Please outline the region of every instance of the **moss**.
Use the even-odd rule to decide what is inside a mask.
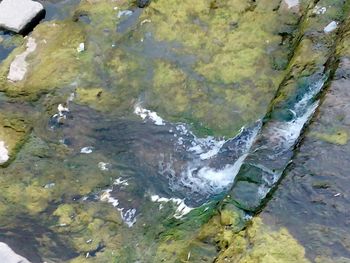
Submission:
[[[9,153],[9,159],[5,164],[1,164],[6,166],[9,162],[9,161],[13,160],[17,152],[25,141],[31,129],[30,124],[21,116],[17,114],[11,113],[6,112],[6,115],[0,114],[0,141],[3,141]]]
[[[0,70],[0,80],[2,85],[2,89],[10,96],[21,96],[25,95],[32,99],[36,99],[41,93],[46,92],[55,88],[67,85],[74,81],[80,72],[81,66],[79,55],[76,49],[79,44],[85,40],[84,33],[80,27],[74,22],[67,21],[65,22],[46,22],[39,25],[30,36],[37,40],[37,49],[27,57],[26,61],[30,65],[26,74],[25,78],[21,81],[14,83],[7,81],[7,75],[11,61],[13,60],[14,54],[18,54],[24,49],[23,46],[17,48],[4,62]]]
[[[64,205],[60,205],[54,212],[53,215],[59,217],[59,221],[58,221],[60,225],[67,225],[71,224],[73,220],[72,220],[75,215],[75,211],[73,206],[69,204],[62,204]]]
[[[346,130],[338,130],[333,133],[329,134],[330,133],[313,132],[309,135],[323,141],[334,144],[341,145],[346,145],[349,139],[349,136]]]
[[[286,228],[282,228],[275,230],[264,224],[260,218],[254,218],[251,224],[244,233],[241,233],[234,237],[231,244],[227,249],[222,251],[216,261],[217,262],[237,262],[241,263],[246,262],[246,263],[259,262],[263,263],[282,262],[294,262],[296,263],[309,262],[305,257],[305,250],[293,237]]]
[[[102,244],[106,246],[106,250],[117,250],[121,242],[120,237],[118,234],[118,230],[122,222],[118,211],[109,205],[108,204],[87,203],[83,204],[62,204],[54,211],[53,215],[58,217],[58,224],[52,227],[56,231],[63,234],[70,234],[70,238],[67,240],[74,248],[85,256],[87,252],[92,251]],[[103,253],[103,255],[98,256],[103,258],[108,257],[109,253]],[[74,261],[79,262],[79,258]],[[103,263],[108,261],[99,261]]]
[[[9,48],[15,46],[19,46],[23,44],[24,43],[24,39],[23,36],[19,35],[12,35],[14,36],[7,37],[1,41],[0,41],[2,45],[6,48]]]
[[[101,88],[77,88],[76,91],[76,98],[75,103],[86,105],[100,111],[106,112],[111,111],[116,107],[118,107],[120,102],[120,99],[114,96],[114,95],[107,91]]]
[[[151,23],[146,24],[143,30],[152,31],[157,42],[177,47],[169,50],[178,54],[191,55],[194,61],[186,64],[181,60],[156,62],[154,73],[154,87],[147,97],[146,103],[166,119],[174,121],[184,121],[193,123],[197,134],[200,129],[210,131],[215,135],[234,136],[243,125],[250,124],[263,116],[284,74],[280,69],[285,67],[289,56],[289,45],[280,45],[281,39],[280,32],[285,32],[285,27],[290,27],[289,32],[293,32],[298,22],[298,15],[291,14],[283,16],[273,9],[278,8],[278,1],[268,2],[263,4],[246,1],[233,0],[229,1],[202,1],[193,5],[192,1],[175,1],[171,6],[165,1],[160,0],[152,2],[149,8],[145,10],[140,19],[150,19]],[[276,67],[277,57],[283,57],[282,62]],[[270,56],[276,56],[275,60],[271,61]]]

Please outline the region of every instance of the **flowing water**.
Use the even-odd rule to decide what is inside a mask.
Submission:
[[[0,35],[0,143],[0,242],[6,243],[18,254],[33,262],[340,262],[349,261],[347,174],[349,170],[347,86],[348,70],[348,1],[342,1],[218,1],[153,1],[146,8],[138,8],[133,1],[112,0],[42,0],[47,15],[30,35],[37,43],[36,49],[25,58],[27,65],[25,79],[15,82],[9,81],[7,77],[12,61],[23,52],[28,39],[5,32]],[[255,238],[271,235],[264,243],[275,239],[274,230],[285,226],[287,233],[269,246],[284,249],[292,242],[298,252],[280,259],[281,252],[265,250],[259,255],[260,242],[245,234],[260,217],[271,230],[262,232]],[[244,236],[250,242],[245,249],[237,250],[239,237]]]

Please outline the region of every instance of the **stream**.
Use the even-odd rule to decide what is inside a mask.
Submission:
[[[350,170],[349,130],[350,126],[349,92],[350,38],[349,1],[230,0],[180,1],[155,0],[143,8],[138,8],[133,0],[40,0],[46,10],[45,18],[25,37],[4,31],[0,32],[0,241],[6,243],[14,252],[33,263],[54,262],[217,262],[317,262],[350,262],[348,174]],[[24,57],[24,78],[10,80],[11,66],[20,56]]]

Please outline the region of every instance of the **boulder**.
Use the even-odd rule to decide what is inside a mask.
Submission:
[[[44,8],[40,3],[30,0],[4,0],[0,2],[0,27],[13,32],[20,33],[26,30],[28,27],[45,13]]]
[[[13,263],[30,263],[27,259],[15,253],[6,243],[0,242],[0,262]]]

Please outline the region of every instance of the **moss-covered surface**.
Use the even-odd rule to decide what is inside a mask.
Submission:
[[[234,262],[244,263],[252,262],[250,263],[259,262],[265,263],[272,262],[291,262],[301,262],[306,263],[310,261],[305,258],[305,250],[293,237],[286,228],[274,229],[263,223],[261,219],[258,217],[251,221],[251,223],[244,232],[243,231],[237,235],[233,236],[229,247],[222,253],[219,256],[215,262],[221,263],[222,262]]]
[[[142,15],[142,19],[147,19],[152,22],[144,24],[145,30],[150,30],[154,35],[154,40],[163,43],[168,43],[175,46],[171,51],[177,54],[186,54],[191,58],[186,62],[175,57],[169,61],[160,61],[160,66],[155,67],[153,88],[145,102],[150,107],[157,110],[160,114],[173,120],[183,120],[209,129],[218,135],[234,135],[242,125],[251,123],[263,115],[280,82],[283,78],[283,70],[286,66],[292,47],[292,37],[298,23],[299,15],[278,9],[279,1],[260,1],[256,3],[252,1],[204,1],[195,4],[191,1],[177,1],[170,5],[165,1],[154,1]],[[281,44],[283,41],[281,35],[287,35],[285,43]],[[162,74],[162,78],[157,77]]]
[[[5,115],[0,114],[0,141],[4,142],[4,145],[7,149],[9,158],[7,162],[0,164],[3,165],[7,165],[9,161],[11,161],[15,156],[17,152],[25,141],[30,131],[31,127],[29,123],[21,116],[19,114],[6,112]]]
[[[16,54],[20,54],[23,50],[23,46],[16,48],[12,54],[2,63],[1,70],[1,90],[6,92],[10,96],[18,97],[19,96],[26,96],[31,99],[37,99],[39,95],[53,89],[67,85],[74,81],[78,76],[81,69],[81,64],[79,60],[79,55],[76,49],[81,42],[84,42],[84,37],[83,30],[76,23],[67,21],[68,22],[46,22],[39,25],[31,35],[37,41],[37,47],[35,51],[28,56],[26,60],[29,65],[25,78],[21,81],[13,83],[7,80],[9,66]]]
[[[173,217],[176,206],[171,203],[155,203],[150,200],[151,190],[157,189],[157,176],[146,182],[141,181],[149,177],[147,169],[141,176],[129,166],[134,160],[125,160],[124,153],[133,150],[122,146],[133,141],[138,133],[123,137],[117,133],[129,132],[128,128],[109,131],[103,124],[123,120],[131,121],[121,124],[127,126],[142,120],[132,112],[136,103],[155,111],[166,120],[191,124],[196,134],[233,137],[243,125],[248,126],[258,119],[263,117],[269,108],[283,109],[304,93],[306,88],[313,80],[310,76],[322,71],[334,49],[335,32],[325,35],[322,30],[331,20],[343,20],[343,12],[347,7],[343,2],[319,1],[318,5],[327,6],[327,13],[322,16],[313,14],[314,1],[301,1],[299,8],[291,10],[274,0],[248,1],[244,0],[176,1],[155,0],[145,9],[137,9],[132,1],[84,0],[77,6],[74,17],[60,21],[47,21],[40,24],[31,34],[39,46],[27,59],[29,67],[24,80],[14,83],[7,81],[9,66],[17,54],[24,52],[26,41],[19,37],[14,43],[18,46],[0,66],[0,80],[1,100],[13,105],[11,114],[7,109],[0,114],[0,140],[6,141],[13,163],[0,169],[0,230],[11,231],[20,225],[21,220],[27,222],[26,227],[40,244],[38,249],[43,261],[57,260],[61,262],[308,262],[303,248],[285,228],[274,229],[255,217],[249,224],[248,215],[230,203],[217,210],[216,202],[203,205],[180,220]],[[338,124],[332,129],[319,129],[311,136],[346,147],[348,140],[347,127]],[[37,235],[37,228],[50,232],[70,250],[76,252],[65,257],[50,251],[52,239],[45,235]],[[130,228],[126,225],[119,211],[124,203],[137,210],[137,222]],[[117,208],[100,199],[105,190],[114,186],[122,204]],[[70,110],[58,124],[54,121],[60,104],[65,104]],[[116,178],[129,179],[129,185],[123,188],[112,184]],[[80,148],[91,145],[96,146],[91,154],[80,154]],[[337,46],[338,53],[346,51],[346,39],[342,47]],[[101,170],[100,162],[106,163],[111,170]],[[133,10],[133,15],[119,15],[125,10]],[[130,139],[125,142],[116,141],[117,136]],[[279,91],[272,108],[269,102]],[[24,101],[29,104],[30,114],[23,105]],[[84,42],[84,51],[76,50]],[[73,93],[74,101],[66,100]],[[338,115],[338,121],[343,123],[342,115]]]

